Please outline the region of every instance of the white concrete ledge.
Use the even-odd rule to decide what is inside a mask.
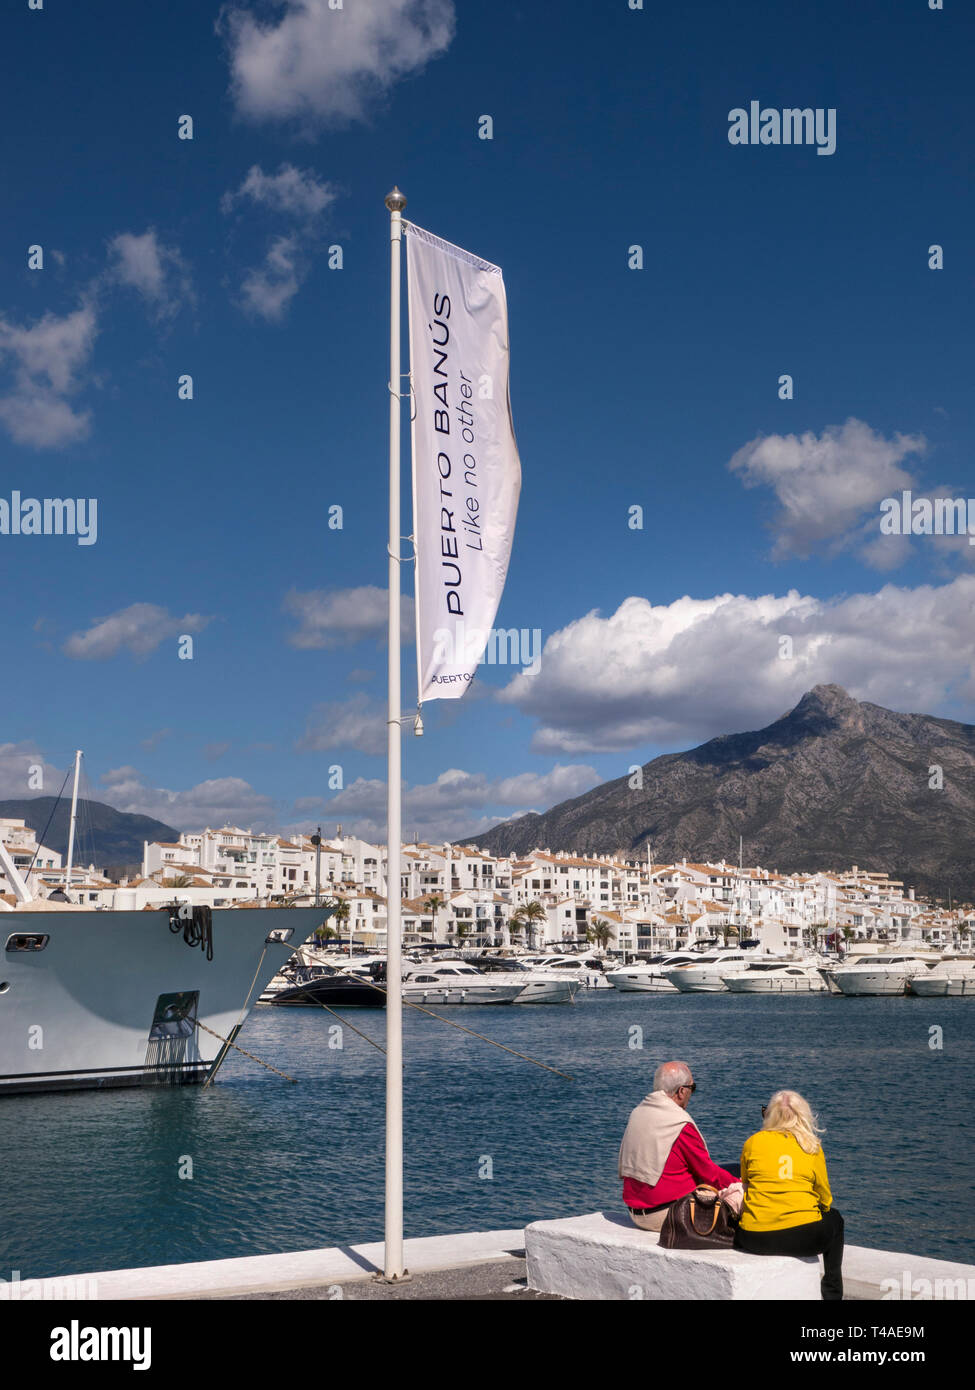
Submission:
[[[180,1299],[279,1291],[319,1285],[327,1286],[369,1277],[383,1268],[384,1250],[382,1242],[344,1247],[82,1274],[32,1281],[38,1292],[11,1292],[12,1285],[6,1285],[7,1296],[57,1299],[71,1296],[99,1300]],[[524,1249],[524,1229],[481,1232],[411,1239],[404,1242],[404,1262],[411,1273],[457,1268],[504,1259]],[[76,1290],[73,1294],[66,1289],[69,1284]]]
[[[819,1261],[720,1253],[660,1251],[656,1234],[638,1231],[625,1211],[534,1223],[527,1228],[411,1239],[405,1242],[405,1262],[412,1273],[458,1268],[501,1260],[526,1250],[530,1288],[576,1299],[819,1299]],[[326,1249],[92,1273],[0,1284],[0,1300],[73,1298],[137,1300],[205,1298],[333,1285],[366,1278],[383,1267],[382,1242]],[[975,1300],[975,1266],[847,1245],[843,1271],[846,1298],[880,1300]]]
[[[674,1251],[659,1248],[659,1234],[642,1231],[633,1224],[628,1213],[605,1212],[561,1220],[534,1222],[524,1230],[529,1289],[574,1299],[597,1300],[650,1300],[725,1301],[818,1300],[820,1296],[820,1263],[818,1258],[766,1257],[735,1251]]]
[[[975,1301],[975,1265],[940,1260],[901,1253],[875,1250],[861,1247],[847,1246],[844,1253],[843,1272],[845,1296],[855,1299],[880,1299],[893,1301],[960,1300]]]
[[[660,1250],[656,1233],[643,1232],[633,1225],[628,1213],[606,1212],[562,1220],[535,1222],[524,1230],[529,1288],[574,1299],[781,1300],[820,1300],[820,1259],[808,1258],[755,1256],[739,1252],[701,1252]],[[975,1300],[975,1264],[965,1264],[847,1245],[843,1262],[844,1297],[855,1300]]]

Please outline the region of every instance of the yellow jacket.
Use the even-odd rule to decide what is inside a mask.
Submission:
[[[823,1149],[809,1155],[802,1149],[793,1135],[772,1131],[759,1131],[747,1139],[741,1153],[741,1177],[746,1189],[740,1224],[747,1231],[769,1231],[807,1224],[821,1219],[820,1205],[827,1210],[832,1202]]]

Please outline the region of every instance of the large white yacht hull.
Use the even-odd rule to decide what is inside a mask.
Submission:
[[[621,992],[677,993],[677,988],[662,975],[641,974],[624,970],[620,971],[609,972],[606,976],[607,981],[616,989]]]
[[[670,978],[671,982],[679,992],[688,993],[726,992],[727,988],[721,976],[702,973],[698,975],[691,976],[678,971],[671,974]]]
[[[762,978],[750,978],[743,976],[725,976],[725,982],[728,992],[758,994],[803,994],[827,992],[827,986],[823,979],[800,976],[789,976]]]
[[[212,913],[213,958],[170,931],[168,911],[40,911],[0,913],[0,1095],[44,1091],[202,1081],[225,1047],[221,1039],[233,1039],[250,1008],[291,951],[328,916],[328,908],[216,909]],[[20,949],[14,938],[47,936],[43,949]],[[267,941],[270,931],[289,937],[285,945]],[[197,1019],[219,1037],[194,1024]]]
[[[895,974],[886,972],[852,971],[848,973],[839,970],[831,977],[841,993],[850,996],[902,996],[906,994],[912,978],[905,974]]]
[[[514,1001],[516,1004],[543,1003],[549,1004],[562,1003],[573,1003],[576,994],[582,987],[582,982],[578,980],[548,979],[528,980]]]
[[[404,982],[402,989],[403,1002],[425,1005],[466,1005],[511,1004],[517,999],[524,986],[520,984],[507,985],[483,984],[474,983],[473,985],[425,984],[420,985]]]

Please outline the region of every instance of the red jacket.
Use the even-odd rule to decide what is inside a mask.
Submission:
[[[627,1206],[635,1208],[657,1207],[675,1201],[692,1192],[702,1182],[722,1189],[740,1180],[712,1162],[700,1134],[692,1124],[687,1124],[681,1131],[669,1154],[663,1171],[657,1183],[651,1186],[630,1177],[623,1178],[623,1200]]]

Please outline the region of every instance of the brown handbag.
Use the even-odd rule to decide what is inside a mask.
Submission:
[[[714,1192],[713,1205],[703,1206],[692,1193],[674,1202],[667,1212],[659,1236],[659,1247],[670,1249],[705,1250],[732,1249],[735,1224],[731,1210],[719,1195],[718,1189],[702,1183],[699,1188]]]

